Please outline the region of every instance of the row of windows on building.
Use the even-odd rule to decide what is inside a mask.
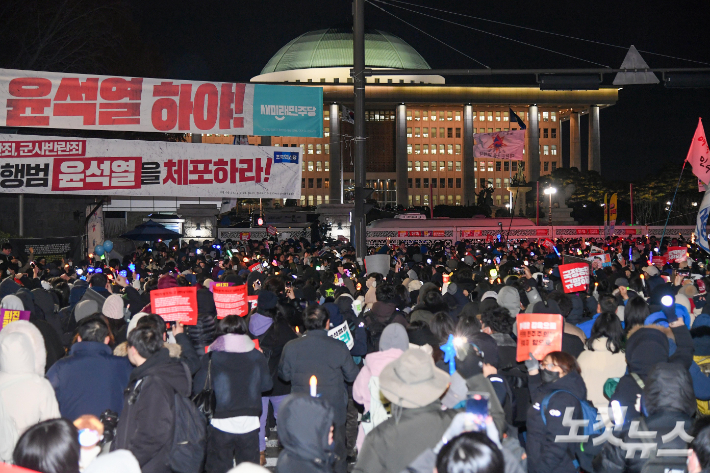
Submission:
[[[406,116],[408,120],[439,121],[461,121],[461,111],[439,111],[407,110]],[[510,121],[510,114],[506,111],[474,111],[472,114],[474,120],[485,121]],[[395,120],[395,110],[387,110],[373,111],[367,110],[365,114],[366,121],[386,121]],[[538,112],[538,121],[547,122],[557,122],[557,112],[551,111]],[[516,113],[521,120],[529,121],[529,112],[522,111]],[[330,110],[324,109],[323,116],[325,121],[330,121]]]
[[[437,132],[437,128],[433,127],[431,129],[431,138],[454,138],[454,128],[443,128],[445,127],[438,128],[438,134]],[[407,137],[410,138],[414,137],[418,138],[422,137],[427,138],[430,136],[428,127],[421,128],[417,127],[414,128],[414,133],[412,132],[413,128],[408,127],[406,131]],[[461,138],[461,128],[455,128],[455,138]]]
[[[432,202],[431,202],[434,206],[439,205],[454,205],[454,198],[455,200],[455,205],[460,206],[461,204],[461,195],[432,195],[431,198]],[[411,205],[419,206],[423,205],[426,206],[430,205],[429,198],[431,197],[427,194],[422,195],[409,195],[408,198],[410,207]]]
[[[314,161],[308,161],[306,167],[306,161],[302,161],[302,172],[305,172],[306,170],[311,171],[321,172],[322,171],[329,172],[329,161],[316,161],[314,166]]]
[[[438,165],[438,171],[442,172],[447,171],[454,171],[454,161],[431,161],[431,171],[436,172],[437,170],[437,163]],[[430,169],[430,161],[408,161],[408,171],[419,171],[428,172]],[[461,172],[461,161],[455,161],[455,167],[457,172]]]
[[[309,190],[310,189],[314,188],[314,180],[315,182],[315,188],[322,188],[329,189],[329,178],[315,178],[317,179],[311,178],[301,178],[301,188],[306,188],[306,182],[307,180]]]
[[[461,189],[462,179],[460,178],[431,178],[431,188],[439,188],[443,189],[447,188],[447,183],[450,189],[454,188]],[[429,188],[430,184],[430,178],[408,178],[408,188],[413,188],[413,183],[415,188],[423,188]],[[455,187],[453,186],[455,181]]]
[[[461,153],[461,144],[447,144],[449,145],[441,144],[438,145],[434,144],[426,145],[428,144],[419,145],[421,144],[411,144],[407,143],[407,154],[427,154],[431,153],[433,155],[437,154],[437,149],[439,150],[439,154],[447,154],[451,155],[455,154],[460,155]]]

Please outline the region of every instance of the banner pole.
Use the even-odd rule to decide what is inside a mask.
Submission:
[[[662,246],[663,240],[665,236],[666,229],[669,219],[673,206],[677,193],[678,188],[680,184],[685,166],[687,162],[685,159],[679,178],[670,207],[669,208],[667,218],[664,227],[661,239],[659,245],[659,252],[662,251]]]
[[[634,218],[633,199],[633,185],[634,184],[630,183],[630,209],[631,215],[630,219],[631,221],[630,223],[633,227],[634,223]]]

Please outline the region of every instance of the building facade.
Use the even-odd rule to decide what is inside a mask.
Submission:
[[[366,31],[366,66],[375,69],[420,69],[421,75],[368,77],[366,91],[366,149],[367,185],[375,190],[373,197],[382,205],[426,206],[447,205],[475,205],[477,193],[484,187],[493,187],[494,206],[502,207],[510,203],[508,187],[513,177],[522,172],[528,182],[532,182],[562,166],[561,122],[569,120],[570,167],[581,168],[580,115],[589,114],[589,169],[600,172],[599,111],[617,102],[618,89],[610,87],[592,91],[542,91],[537,87],[511,86],[448,85],[442,76],[424,74],[430,66],[411,46],[396,36],[378,30]],[[281,48],[252,82],[323,86],[324,100],[324,134],[323,138],[251,137],[250,144],[299,147],[303,150],[301,205],[311,206],[352,200],[353,182],[353,127],[347,115],[353,100],[352,80],[349,76],[352,63],[352,33],[345,29],[329,29],[305,33]],[[524,121],[528,129],[523,161],[473,159],[473,134],[515,130],[519,124],[508,115],[510,108]],[[205,134],[201,141],[212,143],[231,142],[231,137]]]

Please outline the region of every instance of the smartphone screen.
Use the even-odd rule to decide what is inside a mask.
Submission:
[[[486,431],[486,419],[489,414],[489,393],[483,392],[474,392],[467,395],[465,411],[474,415],[473,421],[474,425],[473,430],[478,431]]]

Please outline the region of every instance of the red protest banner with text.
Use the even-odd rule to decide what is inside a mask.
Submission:
[[[22,320],[29,321],[31,313],[31,311],[24,311],[5,309],[0,309],[0,319],[1,321],[0,330],[9,324],[15,321]]]
[[[247,316],[249,309],[247,299],[247,285],[241,285],[239,286],[230,286],[226,287],[214,286],[213,290],[214,300],[217,312],[217,317],[220,319],[230,315],[238,315],[242,317]]]
[[[179,321],[185,325],[196,325],[198,310],[197,308],[196,287],[178,287],[166,289],[157,289],[150,292],[152,312],[158,314],[166,321]]]
[[[667,262],[673,263],[674,262],[681,262],[687,260],[687,247],[681,246],[683,247],[669,247],[667,252],[665,256],[667,258]]]
[[[572,264],[559,265],[559,271],[565,293],[569,293],[587,290],[590,281],[589,272],[589,265],[586,263],[572,263]]]
[[[563,321],[561,314],[529,314],[521,313],[516,318],[518,342],[517,343],[517,361],[521,362],[528,359],[531,352],[536,360],[541,360],[549,353],[555,351],[561,351],[562,347]]]
[[[224,146],[216,144],[192,144],[130,140],[80,139],[22,135],[0,134],[0,193],[70,194],[131,196],[243,198],[300,198],[301,165],[302,153],[300,148],[240,146]]]

